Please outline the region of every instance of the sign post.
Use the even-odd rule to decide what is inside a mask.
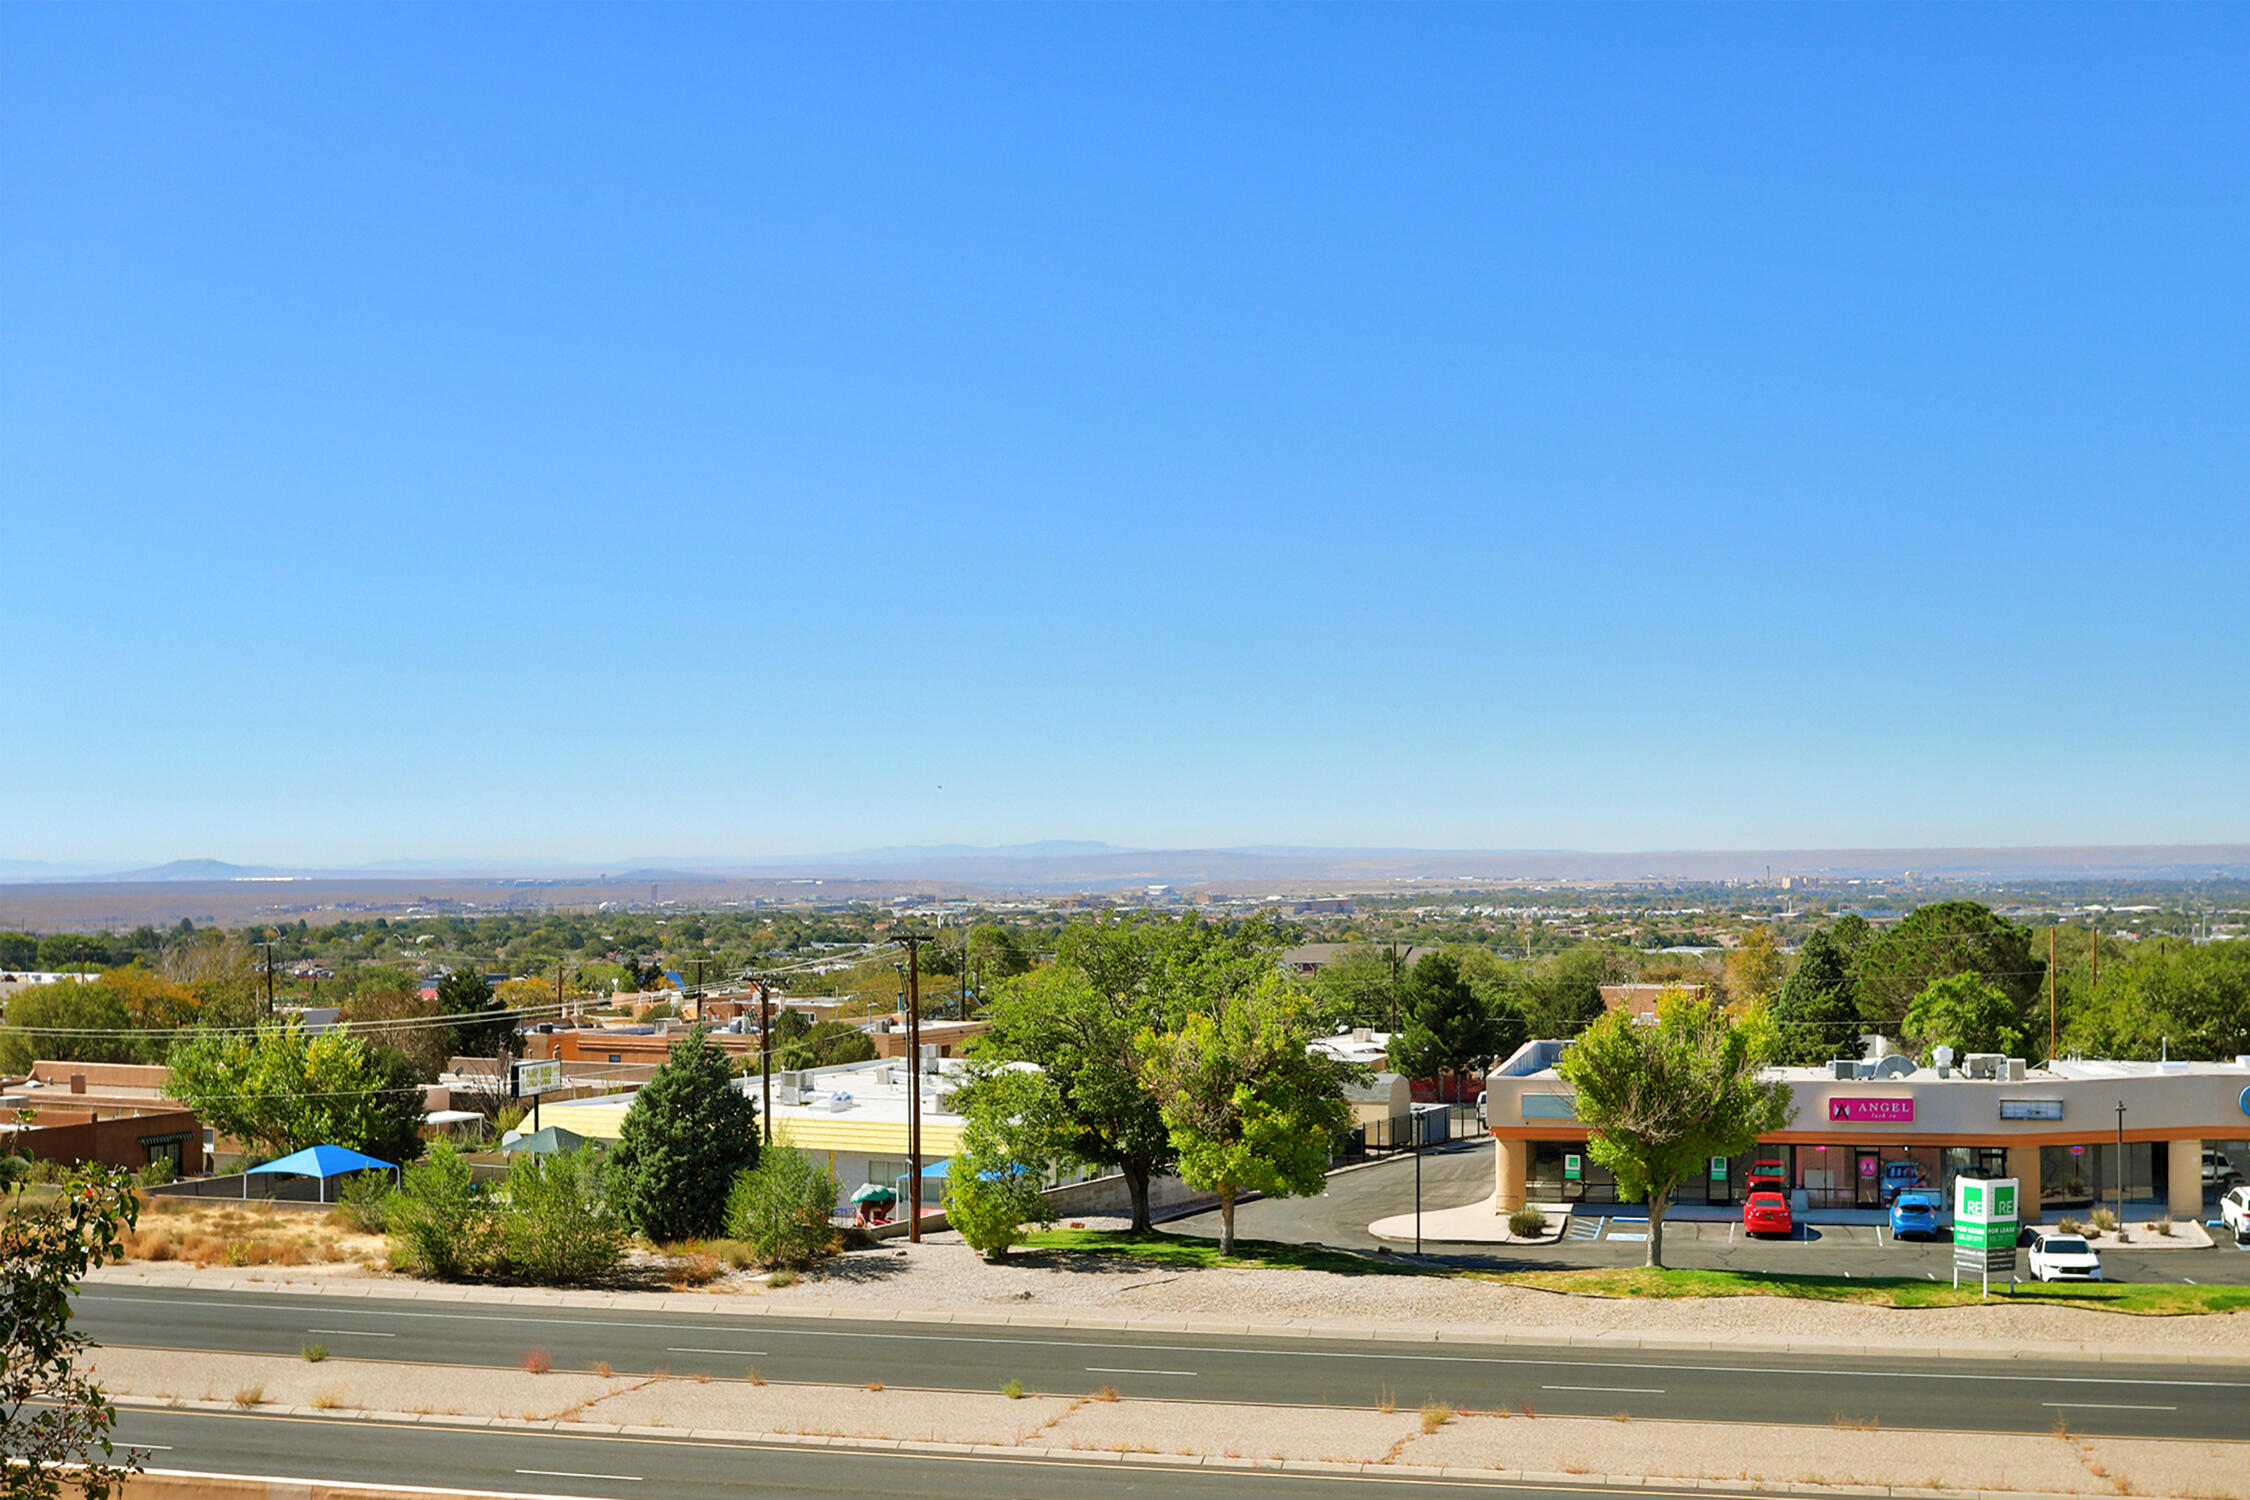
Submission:
[[[2019,1231],[2018,1179],[1979,1179],[1963,1176],[1955,1179],[1953,1240],[1954,1250],[1954,1285],[1958,1288],[1963,1268],[1976,1270],[1982,1279],[1984,1295],[1989,1295],[1990,1278],[1995,1271],[2007,1271],[2012,1288],[2016,1266],[2016,1243]]]
[[[530,1097],[533,1105],[533,1133],[539,1130],[539,1097],[543,1092],[563,1086],[562,1063],[558,1058],[532,1061],[517,1060],[512,1065],[511,1081],[514,1098]]]

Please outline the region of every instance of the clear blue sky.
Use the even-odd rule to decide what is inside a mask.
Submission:
[[[2178,7],[339,7],[0,7],[1,857],[292,861],[785,853],[934,841],[1638,848],[2249,840],[2250,9]]]

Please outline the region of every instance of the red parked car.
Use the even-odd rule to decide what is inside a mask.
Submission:
[[[1793,1233],[1793,1218],[1786,1198],[1778,1192],[1753,1192],[1744,1203],[1743,1222],[1746,1233],[1787,1235]]]
[[[1746,1191],[1751,1194],[1763,1192],[1786,1192],[1786,1180],[1782,1163],[1776,1160],[1758,1160],[1753,1163],[1746,1175]]]

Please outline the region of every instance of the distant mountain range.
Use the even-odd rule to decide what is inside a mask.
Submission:
[[[592,880],[625,883],[695,879],[830,879],[931,880],[964,885],[1048,889],[1284,882],[1754,880],[1791,874],[1846,879],[1925,877],[1990,880],[2123,878],[2168,879],[2250,878],[2250,845],[1608,852],[1436,850],[1269,846],[1205,849],[1138,849],[1094,841],[1057,840],[993,847],[967,845],[893,846],[829,854],[767,858],[641,857],[605,866],[578,862],[443,860],[394,861],[348,868],[304,868],[236,864],[214,859],[184,859],[147,867],[0,860],[0,884],[173,884],[300,880],[440,879],[513,881]]]

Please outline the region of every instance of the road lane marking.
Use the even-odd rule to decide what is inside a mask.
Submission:
[[[1027,1339],[951,1334],[916,1334],[834,1329],[767,1328],[781,1337],[984,1344],[1014,1348],[1049,1347],[1087,1352],[1098,1350],[1236,1355],[1252,1357],[1463,1364],[1831,1378],[2154,1387],[2250,1391],[2250,1381],[2194,1380],[2171,1378],[1969,1373],[1930,1368],[1897,1371],[1834,1367],[1722,1365],[1484,1355],[1452,1355],[1216,1345],[1111,1344],[1093,1340]],[[696,1324],[391,1310],[369,1311],[362,1315],[391,1318],[583,1327],[608,1330],[694,1331]],[[303,1311],[287,1304],[234,1303],[202,1299],[88,1295],[75,1300],[157,1305],[177,1308]]]
[[[2169,1405],[2141,1405],[2110,1403],[2076,1402],[2042,1402],[2042,1406],[2054,1408],[2159,1411],[2177,1411],[2178,1407]]]
[[[725,1355],[750,1355],[765,1356],[767,1352],[760,1350],[668,1346],[665,1352],[686,1352]]]
[[[519,1468],[514,1471],[522,1475],[557,1477],[571,1477],[624,1482],[644,1482],[641,1476],[573,1471],[565,1471]]]
[[[1119,1373],[1162,1376],[1195,1377],[1199,1373],[1194,1371],[1114,1367],[1086,1367],[1087,1373]]]
[[[308,1333],[339,1336],[383,1338],[394,1338],[398,1336],[394,1333],[357,1330],[307,1328]]]
[[[1666,1393],[1665,1388],[1643,1388],[1573,1385],[1546,1384],[1541,1387],[1545,1390],[1562,1391],[1662,1394]]]

